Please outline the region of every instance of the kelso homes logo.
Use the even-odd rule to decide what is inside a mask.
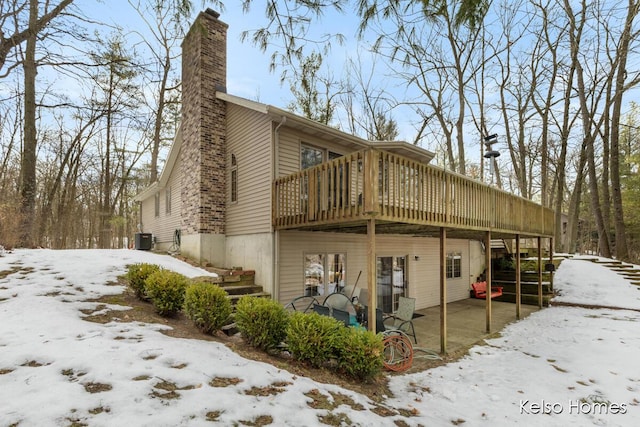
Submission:
[[[594,400],[591,395],[590,398],[583,400],[570,400],[564,403],[541,400],[540,401],[520,400],[520,414],[528,415],[547,414],[560,414],[564,413],[575,414],[608,415],[627,414],[627,403],[615,403],[600,401],[596,396]]]

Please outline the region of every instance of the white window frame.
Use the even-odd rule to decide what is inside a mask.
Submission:
[[[446,278],[451,279],[462,278],[462,255],[459,251],[454,253],[447,254],[446,265]]]

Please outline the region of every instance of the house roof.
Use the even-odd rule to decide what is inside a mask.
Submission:
[[[315,134],[321,136],[325,139],[332,140],[341,144],[357,150],[367,148],[378,148],[414,159],[423,163],[428,163],[434,158],[435,154],[421,147],[402,141],[370,141],[342,131],[340,130],[306,118],[274,106],[253,101],[226,93],[222,92],[217,92],[216,97],[227,102],[247,108],[267,115],[276,122],[283,123],[283,118],[285,126],[291,127],[305,132]]]
[[[402,141],[369,141],[334,128],[306,118],[274,106],[257,102],[223,92],[216,92],[216,97],[228,103],[234,104],[269,116],[273,121],[284,125],[319,137],[323,139],[335,142],[354,150],[369,148],[377,148],[408,157],[424,163],[429,163],[435,155],[431,152],[418,146]],[[164,167],[157,181],[151,184],[135,196],[134,200],[141,201],[153,195],[166,186],[180,151],[182,140],[182,128],[180,127],[172,144]]]

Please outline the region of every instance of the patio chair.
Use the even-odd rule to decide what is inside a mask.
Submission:
[[[349,312],[355,314],[355,308],[349,297],[344,294],[340,293],[333,293],[328,295],[323,302],[323,305],[329,307],[333,309],[337,309]]]
[[[346,326],[350,326],[350,317],[349,312],[335,308],[332,311],[332,317],[341,322]]]
[[[414,338],[414,341],[417,345],[417,339],[413,323],[412,321],[415,309],[415,298],[411,298],[399,296],[397,311],[393,314],[386,316],[384,320],[387,321],[386,327],[399,330],[405,333],[405,334]],[[391,319],[392,323],[388,323]]]
[[[308,312],[308,311],[312,310],[314,304],[320,304],[313,296],[301,296],[294,299],[284,306],[285,310],[290,311],[300,311],[304,313]]]
[[[318,314],[327,316],[331,316],[330,309],[330,307],[322,305],[316,304],[314,304],[313,307],[314,312],[318,313]]]
[[[367,305],[369,304],[368,300],[369,296],[369,292],[368,289],[364,288],[361,288],[359,291],[358,300],[359,304],[363,305]]]

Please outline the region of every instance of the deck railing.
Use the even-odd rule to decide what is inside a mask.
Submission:
[[[353,223],[373,215],[383,221],[474,230],[490,230],[527,235],[552,236],[554,231],[554,211],[531,201],[494,188],[475,180],[428,165],[385,151],[369,149],[352,153],[308,169],[277,179],[274,183],[273,221],[276,228],[283,229],[309,226]]]

